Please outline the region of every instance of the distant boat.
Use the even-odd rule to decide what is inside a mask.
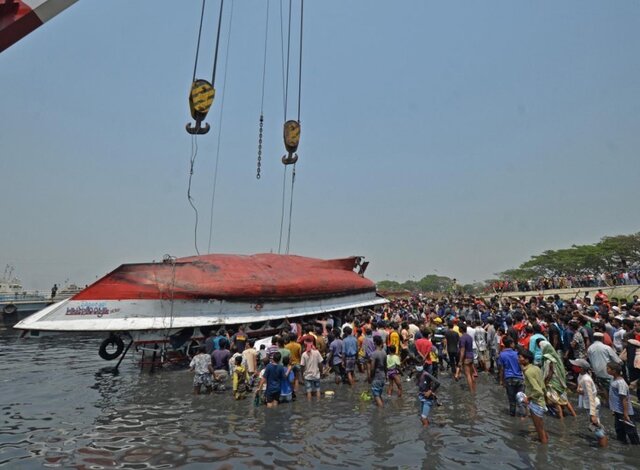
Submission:
[[[326,260],[290,255],[265,254],[245,255],[212,254],[182,258],[168,258],[161,262],[123,265],[70,298],[52,305],[18,323],[15,327],[36,335],[40,332],[106,332],[108,336],[101,347],[100,355],[105,359],[114,359],[122,353],[123,339],[130,339],[137,346],[151,343],[162,350],[181,346],[190,341],[203,339],[213,327],[247,325],[247,331],[255,336],[276,328],[286,320],[385,304],[387,300],[377,295],[374,281],[362,277],[367,265],[360,257]],[[115,353],[106,353],[107,346],[116,346]]]
[[[45,299],[45,295],[37,291],[29,291],[24,290],[20,280],[14,274],[14,269],[12,265],[7,265],[0,280],[0,310],[3,320],[16,320],[18,315],[29,315],[43,308],[51,303],[50,300]]]
[[[7,265],[0,280],[0,315],[3,323],[12,325],[17,322],[19,318],[23,318],[34,313],[39,311],[57,301],[70,297],[82,290],[77,285],[71,284],[57,292],[54,298],[44,293],[37,291],[28,291],[24,289],[20,280],[14,274],[14,269],[12,265]]]

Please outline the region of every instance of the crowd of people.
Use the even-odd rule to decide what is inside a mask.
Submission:
[[[555,289],[588,288],[609,287],[640,284],[640,272],[636,271],[621,271],[617,272],[605,272],[595,275],[591,274],[542,277],[525,280],[509,279],[493,281],[490,285],[489,289],[493,292],[528,292]]]
[[[569,300],[539,296],[483,299],[479,297],[456,295],[437,299],[418,296],[393,300],[383,307],[373,310],[343,312],[314,318],[287,321],[279,333],[260,346],[240,328],[232,334],[223,328],[211,334],[191,361],[194,392],[225,390],[230,376],[234,398],[239,400],[253,395],[255,404],[271,407],[294,400],[302,390],[308,400],[321,399],[321,379],[332,374],[336,384],[352,387],[360,376],[370,383],[369,397],[381,408],[387,396],[404,394],[401,374],[414,381],[421,424],[428,427],[431,410],[437,405],[442,372],[455,381],[464,379],[470,393],[476,393],[478,373],[491,374],[506,391],[505,409],[512,416],[530,416],[541,443],[549,442],[543,421],[551,415],[560,419],[577,414],[568,393],[571,388],[578,394],[577,408],[584,411],[588,426],[600,446],[607,446],[608,434],[600,420],[600,407],[608,406],[614,417],[614,433],[619,441],[639,445],[629,384],[636,386],[636,396],[640,402],[640,302],[635,295],[632,300],[610,298],[600,289],[593,299],[587,295]]]

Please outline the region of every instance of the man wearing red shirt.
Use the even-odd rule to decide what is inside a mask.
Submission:
[[[426,370],[430,373],[432,373],[432,364],[431,355],[432,343],[428,337],[428,332],[426,328],[422,327],[420,331],[422,337],[415,341],[415,346],[419,356],[421,357],[422,363]]]
[[[309,324],[305,328],[305,334],[301,336],[298,340],[298,344],[299,342],[302,346],[306,342],[312,342],[315,348],[316,346],[317,348],[316,340],[316,336],[313,334],[314,330],[314,326]]]
[[[518,340],[518,344],[524,348],[524,349],[529,350],[530,342],[530,340],[533,334],[533,328],[529,325],[527,326],[526,326],[523,332],[523,336]]]
[[[604,303],[608,303],[609,302],[608,295],[605,293],[604,293],[602,289],[599,289],[596,295],[595,294],[595,299],[599,299],[600,300]]]

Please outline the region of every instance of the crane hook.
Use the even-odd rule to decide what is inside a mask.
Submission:
[[[300,139],[301,127],[299,122],[294,120],[290,120],[285,122],[283,131],[285,148],[289,154],[282,156],[282,163],[285,165],[295,164],[298,160],[298,156],[296,153]]]
[[[213,103],[215,96],[215,90],[212,84],[205,80],[201,79],[193,80],[189,96],[189,104],[191,115],[195,121],[195,127],[191,123],[187,123],[186,130],[189,134],[204,134],[208,133],[211,126],[207,123],[202,124]]]

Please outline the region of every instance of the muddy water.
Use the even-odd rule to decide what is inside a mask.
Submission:
[[[250,400],[235,402],[229,394],[195,397],[190,394],[192,374],[182,370],[140,373],[131,361],[125,360],[118,375],[109,372],[97,354],[100,339],[77,336],[61,337],[25,342],[17,340],[15,332],[4,330],[0,334],[0,466],[13,469],[50,468],[100,469],[223,468],[474,468],[638,468],[640,449],[623,446],[612,440],[609,449],[596,449],[584,418],[545,419],[551,442],[547,447],[535,443],[531,422],[507,416],[505,394],[487,375],[480,378],[477,396],[471,398],[461,383],[455,383],[445,374],[440,395],[443,406],[434,409],[432,427],[423,430],[418,423],[414,384],[405,383],[405,397],[389,399],[381,411],[359,397],[366,384],[359,382],[354,390],[324,381],[323,388],[337,391],[335,396],[310,404],[303,400],[271,410],[255,408]],[[612,419],[604,412],[604,423],[612,434]]]

